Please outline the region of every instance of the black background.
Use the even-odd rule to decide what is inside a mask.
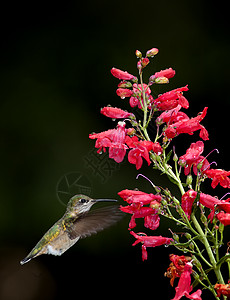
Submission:
[[[156,46],[160,51],[146,71],[147,75],[168,67],[176,69],[176,75],[167,86],[156,87],[155,94],[189,84],[189,90],[185,95],[191,104],[187,112],[192,117],[208,105],[208,115],[202,123],[209,131],[211,141],[205,142],[205,154],[217,147],[221,154],[215,154],[209,159],[218,161],[218,168],[229,169],[229,79],[229,28],[227,3],[220,5],[214,1],[117,1],[67,1],[60,4],[56,2],[10,3],[1,4],[0,23],[0,135],[1,142],[0,169],[0,299],[66,299],[70,297],[99,297],[106,299],[111,296],[124,297],[144,296],[153,298],[160,293],[163,300],[173,298],[174,289],[169,286],[169,282],[163,275],[169,263],[168,254],[175,250],[168,248],[149,249],[149,260],[143,263],[141,259],[141,248],[130,246],[134,240],[127,231],[129,217],[110,229],[80,242],[61,257],[42,256],[22,267],[18,263],[36,243],[42,235],[66,210],[57,195],[57,186],[63,176],[72,172],[82,174],[88,181],[87,185],[95,198],[118,198],[117,192],[125,188],[136,188],[151,193],[151,186],[141,178],[137,182],[135,177],[138,173],[133,165],[129,165],[126,160],[103,182],[99,176],[95,176],[85,162],[85,158],[94,146],[94,142],[88,139],[88,134],[114,128],[116,123],[99,114],[100,108],[108,104],[130,110],[128,102],[117,97],[115,91],[118,81],[110,75],[110,69],[114,66],[137,75],[135,50],[139,49],[144,52]],[[193,136],[180,136],[176,142],[178,154],[182,155],[190,144],[198,139],[198,133]],[[157,184],[164,186],[168,185],[168,180],[144,165],[141,171]],[[163,219],[157,233],[169,236],[168,227],[173,226]],[[208,186],[209,192],[221,196],[227,191],[222,189],[214,191]]]

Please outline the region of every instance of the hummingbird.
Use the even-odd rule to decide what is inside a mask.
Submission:
[[[22,265],[28,262],[32,259],[43,254],[50,254],[58,256],[62,255],[67,250],[75,244],[80,238],[84,238],[96,233],[117,222],[122,217],[123,213],[119,210],[118,205],[113,205],[91,210],[91,207],[98,202],[115,202],[118,200],[110,199],[93,199],[83,194],[79,194],[72,197],[68,202],[65,214],[47,231],[31,251],[20,263]]]

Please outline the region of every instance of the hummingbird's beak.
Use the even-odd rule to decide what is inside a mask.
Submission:
[[[95,202],[117,202],[117,200],[113,199],[94,199]]]

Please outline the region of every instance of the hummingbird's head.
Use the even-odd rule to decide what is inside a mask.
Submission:
[[[98,202],[105,202],[110,201],[115,202],[118,200],[110,199],[93,199],[85,195],[81,194],[80,194],[72,197],[69,201],[67,205],[67,211],[71,212],[82,213],[89,211],[93,204],[97,203]]]

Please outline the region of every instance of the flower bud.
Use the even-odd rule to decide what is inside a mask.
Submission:
[[[137,49],[135,53],[137,58],[142,58],[142,53],[138,50]]]
[[[159,209],[159,208],[161,205],[162,204],[155,200],[153,201],[151,201],[150,206],[150,208],[155,209]]]
[[[164,84],[169,83],[169,81],[167,77],[159,77],[155,78],[155,83],[158,84]]]
[[[159,50],[157,48],[153,48],[149,50],[146,52],[146,57],[154,57],[157,53],[158,55]]]
[[[127,135],[131,136],[135,134],[136,130],[133,128],[128,128],[127,131]]]
[[[131,88],[132,87],[132,83],[128,81],[122,81],[118,84],[118,88]]]
[[[190,173],[187,177],[186,182],[187,185],[191,185],[192,183],[193,178],[191,174]]]
[[[147,66],[149,63],[150,62],[148,58],[143,58],[142,61],[142,66],[143,68]]]
[[[178,157],[176,153],[174,153],[173,157],[173,161],[176,162],[178,161]]]

